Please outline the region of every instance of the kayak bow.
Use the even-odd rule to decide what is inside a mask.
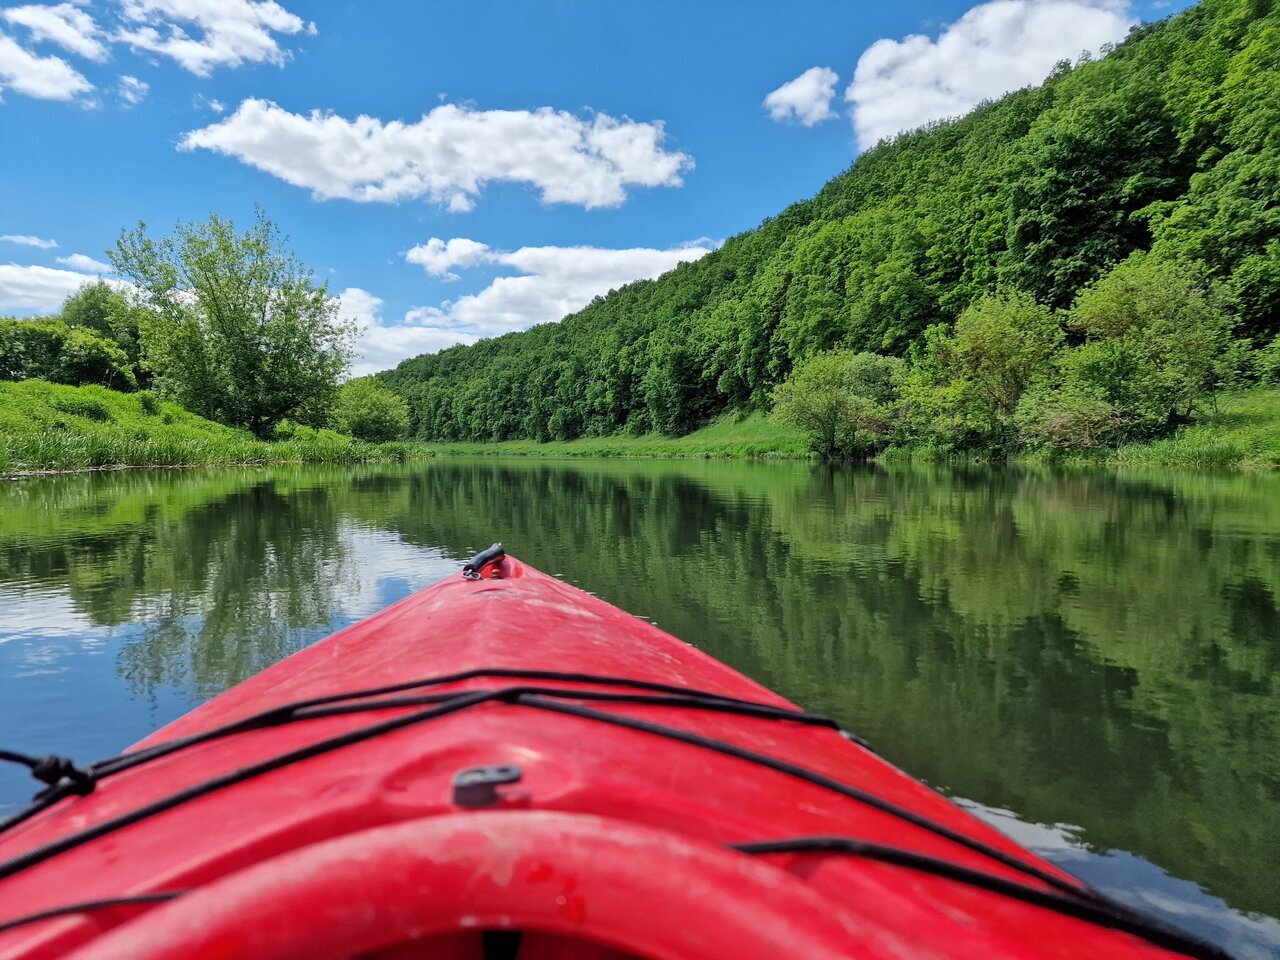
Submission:
[[[495,545],[455,575],[290,657],[199,707],[118,756],[82,769],[65,761],[22,758],[50,785],[28,810],[0,825],[0,959],[213,957],[498,960],[743,957],[880,958],[1224,957],[1220,951],[1120,906],[1021,847],[880,758],[826,717],[809,713],[649,624],[507,556]]]

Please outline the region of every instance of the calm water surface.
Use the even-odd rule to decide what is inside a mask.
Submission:
[[[381,467],[142,472],[23,480],[0,485],[0,746],[86,758],[108,755],[270,663],[456,570],[461,559],[498,538],[521,557],[662,626],[806,706],[833,714],[892,760],[1077,875],[1249,957],[1280,957],[1280,476],[922,468],[832,469],[806,464],[507,461],[488,459]],[[31,780],[0,768],[0,816],[31,795]]]

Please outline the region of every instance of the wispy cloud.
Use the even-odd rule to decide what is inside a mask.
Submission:
[[[86,283],[96,280],[96,276],[79,272],[34,265],[0,264],[0,309],[21,309],[56,310],[68,296]]]
[[[11,32],[0,32],[0,92],[7,90],[38,99],[76,101],[87,107],[100,106],[100,101],[87,95],[96,88],[78,69],[62,57],[35,52],[38,45],[50,43],[75,56],[100,64],[110,57],[113,44],[126,44],[143,53],[170,58],[183,68],[204,78],[217,69],[260,63],[284,64],[293,54],[279,43],[281,38],[300,34],[315,35],[316,27],[272,0],[117,0],[109,22],[100,23],[81,0],[49,4],[31,3],[0,9],[0,19]],[[134,105],[147,93],[148,85],[136,77],[123,76],[118,91],[122,103]]]
[[[588,304],[594,297],[638,279],[654,277],[707,254],[716,246],[705,238],[690,244],[665,250],[645,248],[607,249],[592,247],[526,247],[507,252],[466,238],[433,239],[406,252],[406,261],[422,266],[429,275],[442,279],[457,279],[456,271],[483,267],[516,272],[516,276],[499,276],[478,292],[432,306],[417,306],[406,311],[401,322],[389,322],[382,316],[383,300],[360,288],[347,288],[337,297],[341,314],[360,323],[364,329],[357,345],[359,356],[352,373],[359,376],[387,369],[410,357],[547,322],[556,321]]]
[[[58,245],[56,241],[31,235],[0,235],[0,242],[4,242],[33,247],[40,249],[49,249],[56,248]]]
[[[527,246],[513,251],[498,250],[472,240],[457,238],[446,241],[435,238],[406,252],[406,260],[421,265],[431,275],[450,279],[453,270],[487,265],[516,271],[518,275],[497,277],[479,292],[433,307],[419,307],[414,316],[421,322],[485,337],[556,320],[585,306],[594,298],[635,280],[659,276],[682,263],[698,259],[715,248],[708,239],[666,250],[649,248],[611,249],[592,247]]]
[[[423,323],[415,311],[410,311],[403,324],[387,324],[382,317],[383,300],[365,289],[352,287],[344,290],[336,297],[340,316],[357,323],[362,329],[357,345],[357,359],[351,371],[353,376],[363,376],[391,368],[409,357],[437,351],[461,343],[475,343],[476,336]]]
[[[282,65],[291,54],[280,46],[278,37],[316,33],[316,27],[271,0],[121,0],[121,13],[126,25],[115,34],[117,39],[139,49],[170,58],[190,72],[200,76],[208,76],[217,68],[264,62]]]
[[[71,101],[93,89],[93,85],[78,71],[66,61],[56,56],[41,56],[25,48],[4,33],[0,33],[0,92],[10,89],[18,93],[37,99]]]
[[[100,261],[80,253],[74,253],[66,257],[55,258],[57,262],[76,270],[91,273],[111,273],[114,269],[111,264]]]
[[[133,76],[123,74],[119,79],[118,94],[122,101],[130,105],[135,105],[141,102],[146,96],[150,88],[149,84]]]
[[[85,10],[73,3],[66,2],[50,5],[30,4],[13,7],[0,11],[0,15],[9,23],[27,28],[35,42],[49,42],[61,47],[66,51],[96,62],[104,61],[108,55],[107,46],[102,42],[103,32],[92,16]]]

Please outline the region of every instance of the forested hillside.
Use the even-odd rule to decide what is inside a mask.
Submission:
[[[1194,264],[1242,337],[1260,346],[1273,340],[1280,318],[1280,5],[1274,0],[1206,0],[1198,6],[1160,23],[1143,26],[1101,60],[1061,65],[1045,83],[983,106],[964,118],[900,136],[867,152],[811,199],[796,204],[702,259],[611,293],[561,322],[412,359],[380,377],[409,402],[415,435],[428,440],[564,439],[623,431],[683,434],[727,410],[769,406],[770,393],[799,362],[830,348],[908,356],[931,324],[949,323],[991,291],[1028,295],[1050,310],[1069,308],[1083,288],[1135,251],[1150,251],[1152,263]]]

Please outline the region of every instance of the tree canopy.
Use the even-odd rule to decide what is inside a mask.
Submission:
[[[304,423],[320,422],[352,354],[354,327],[341,319],[324,283],[317,283],[310,269],[288,250],[278,228],[259,210],[253,226],[239,234],[231,221],[214,214],[205,222],[178,223],[172,235],[153,238],[144,223],[123,232],[109,255],[116,270],[135,285],[138,296],[142,366],[154,376],[156,389],[198,415],[229,425],[248,428],[261,437],[269,436],[274,426],[286,417]]]
[[[89,329],[69,326],[61,317],[22,319],[0,318],[0,380],[44,379],[56,383],[75,385],[91,384],[127,391],[138,387],[130,359],[116,342]]]

